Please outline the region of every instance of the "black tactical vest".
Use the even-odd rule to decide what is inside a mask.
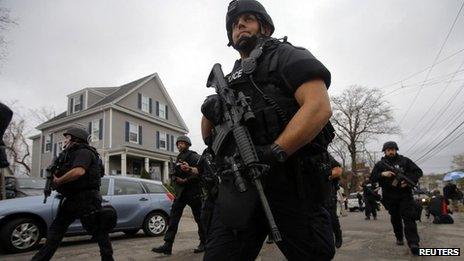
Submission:
[[[62,162],[62,166],[59,167],[60,171],[57,175],[59,177],[67,173],[72,167],[73,162],[72,161],[74,158],[76,153],[90,153],[92,156],[92,162],[90,166],[86,171],[86,173],[74,181],[69,182],[62,185],[57,188],[57,191],[67,197],[74,195],[82,191],[95,190],[99,190],[101,182],[102,170],[101,166],[101,162],[99,162],[99,155],[96,150],[88,145],[84,144],[76,144],[62,152],[64,154],[64,158]]]

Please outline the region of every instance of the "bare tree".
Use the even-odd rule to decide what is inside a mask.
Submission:
[[[395,125],[390,104],[384,99],[380,90],[363,87],[354,85],[349,87],[341,95],[331,97],[333,107],[333,116],[331,120],[337,132],[337,136],[348,150],[351,160],[351,167],[353,172],[356,173],[357,154],[364,150],[364,144],[366,144],[380,134],[399,134],[399,127]]]
[[[342,140],[336,135],[333,141],[330,143],[329,148],[331,154],[338,157],[342,161],[341,164],[343,169],[345,170],[346,168],[346,162],[348,155],[348,151]]]
[[[25,109],[18,105],[16,101],[6,102],[6,103],[14,112],[13,118],[10,123],[3,137],[6,146],[6,150],[11,166],[11,170],[15,173],[20,172],[29,175],[31,171],[31,142],[27,137],[32,134],[36,125],[52,118],[55,114],[53,107],[43,107],[36,109],[29,109],[27,114]]]

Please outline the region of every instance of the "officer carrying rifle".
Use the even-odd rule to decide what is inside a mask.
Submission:
[[[58,212],[49,229],[45,245],[33,256],[32,260],[50,260],[54,254],[70,224],[79,218],[84,228],[95,238],[100,248],[101,260],[113,260],[113,251],[108,233],[114,228],[117,219],[115,210],[111,207],[102,207],[102,198],[100,194],[100,189],[101,177],[105,174],[100,157],[95,148],[89,146],[87,139],[89,135],[85,130],[73,127],[69,129],[63,134],[65,138],[64,143],[64,150],[51,166],[47,169],[51,182],[44,190],[45,196],[44,203],[51,192],[52,188],[57,190],[62,196]]]

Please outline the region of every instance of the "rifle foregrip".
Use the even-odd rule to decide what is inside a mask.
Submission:
[[[259,160],[252,142],[251,137],[251,136],[248,131],[244,126],[238,126],[233,129],[233,134],[239,150],[240,155],[245,165],[247,165],[258,162]]]

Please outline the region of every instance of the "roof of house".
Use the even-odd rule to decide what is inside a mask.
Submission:
[[[106,96],[91,106],[86,109],[85,111],[109,104],[113,102],[118,102],[118,100],[123,98],[138,87],[143,83],[153,78],[157,80],[160,86],[162,92],[168,97],[166,97],[172,104],[172,102],[163,85],[156,73],[154,73],[118,87],[95,87],[85,88],[87,89],[96,91],[106,95]],[[36,127],[39,129],[44,125],[67,117],[68,115],[67,111],[65,111]],[[180,118],[181,124],[184,129],[188,131],[188,129],[185,123],[179,114],[175,107],[173,107],[174,111]]]

